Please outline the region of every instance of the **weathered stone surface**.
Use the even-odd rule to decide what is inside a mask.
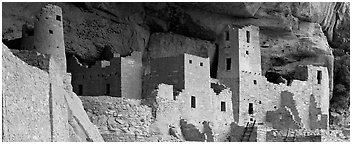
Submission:
[[[51,127],[49,105],[49,74],[37,68],[28,65],[13,55],[5,45],[2,45],[2,117],[3,134],[2,139],[4,142],[13,141],[51,141]]]
[[[72,92],[72,88],[70,84],[70,77],[62,76],[58,71],[56,62],[51,59],[47,61],[50,63],[45,67],[49,70],[45,71],[38,68],[30,66],[25,62],[14,56],[8,48],[4,44],[2,49],[3,67],[3,124],[3,141],[88,141],[103,141],[103,140],[96,128],[89,120],[78,97]],[[33,62],[34,58],[27,58],[28,62]]]

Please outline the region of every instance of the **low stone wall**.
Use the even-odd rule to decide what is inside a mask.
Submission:
[[[11,50],[12,53],[23,61],[27,63],[27,64],[38,68],[47,72],[49,71],[49,68],[50,56],[46,54],[42,54],[35,51],[25,50]]]

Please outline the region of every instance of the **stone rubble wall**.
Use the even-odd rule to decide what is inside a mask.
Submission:
[[[120,98],[105,96],[81,96],[80,98],[87,113],[90,119],[98,128],[105,141],[115,142],[148,141],[180,141],[175,138],[168,135],[162,135],[154,123],[154,118],[152,118],[152,110],[149,106],[141,105],[141,100],[130,99]]]

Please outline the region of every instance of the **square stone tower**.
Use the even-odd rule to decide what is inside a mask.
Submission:
[[[216,45],[218,46],[219,55],[217,73],[217,79],[222,83],[229,87],[233,93],[232,92],[232,97],[234,117],[235,121],[238,122],[239,108],[239,95],[240,77],[241,71],[243,71],[257,75],[261,75],[261,56],[259,44],[259,28],[255,26],[245,26],[227,25],[220,36],[218,37]]]

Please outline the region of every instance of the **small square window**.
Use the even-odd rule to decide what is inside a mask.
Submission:
[[[201,61],[200,66],[203,66],[203,63]]]
[[[192,64],[192,60],[189,60],[189,63]]]
[[[246,54],[249,55],[249,51],[246,51]]]
[[[252,81],[255,83],[253,84],[257,84],[257,81],[256,80]]]
[[[56,20],[61,21],[61,16],[57,15],[56,16]]]
[[[51,30],[48,31],[50,32],[48,33],[53,34],[53,31]]]

